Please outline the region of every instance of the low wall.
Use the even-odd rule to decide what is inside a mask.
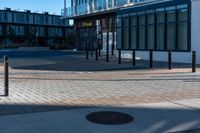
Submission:
[[[19,50],[24,51],[45,51],[51,49],[48,47],[19,47],[18,51]]]

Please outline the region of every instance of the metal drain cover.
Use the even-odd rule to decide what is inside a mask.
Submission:
[[[86,116],[87,120],[88,120],[92,122],[100,124],[113,125],[126,124],[131,122],[135,119],[133,117],[127,114],[118,112],[108,111],[102,111],[98,112],[95,112],[91,113]]]

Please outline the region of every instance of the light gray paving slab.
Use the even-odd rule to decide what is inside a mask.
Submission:
[[[187,99],[183,100],[173,101],[173,103],[181,105],[187,107],[193,108],[195,110],[199,110],[200,112],[200,99],[194,98],[196,99]]]
[[[180,131],[193,129],[200,128],[200,113],[196,112],[192,109],[179,105],[174,104],[169,102],[163,103],[135,105],[127,107],[110,107],[94,108],[82,109],[63,111],[59,111],[43,113],[26,114],[22,115],[6,116],[2,116],[0,120],[1,126],[3,133],[7,133],[8,132],[12,133],[12,131],[19,132],[23,133],[23,131],[28,131],[28,133],[42,133],[46,132],[51,133],[62,133],[66,132],[73,133],[86,133],[90,132],[95,133],[100,133],[104,132],[109,133],[159,133]],[[116,111],[125,113],[129,114],[134,117],[134,121],[131,123],[123,125],[111,126],[110,124],[109,126],[92,123],[86,120],[85,117],[88,113],[94,112],[96,111]],[[7,122],[3,123],[6,119]],[[18,126],[22,124],[24,126]]]

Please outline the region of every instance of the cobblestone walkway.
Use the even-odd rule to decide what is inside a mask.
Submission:
[[[159,102],[195,98],[200,98],[200,73],[191,73],[191,68],[177,68],[172,70],[162,69],[142,69],[103,71],[63,71],[41,70],[10,69],[10,97],[3,97],[3,70],[1,66],[0,73],[0,95],[0,115],[4,115],[22,113],[27,113],[48,111],[57,110],[80,108],[99,106],[126,106],[134,104]],[[72,65],[81,65],[77,63]],[[95,62],[94,60],[88,62]]]

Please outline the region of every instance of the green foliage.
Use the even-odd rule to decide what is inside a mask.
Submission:
[[[9,26],[8,32],[8,36],[7,36],[10,41],[15,42],[16,38],[16,33],[13,27]]]
[[[66,35],[65,42],[68,46],[69,45],[74,45],[75,39],[75,35],[72,33],[70,33],[70,35],[69,33],[67,37]]]
[[[34,41],[36,40],[37,28],[35,27],[31,27],[33,28],[29,28],[27,38],[28,43],[32,45],[33,45]]]

